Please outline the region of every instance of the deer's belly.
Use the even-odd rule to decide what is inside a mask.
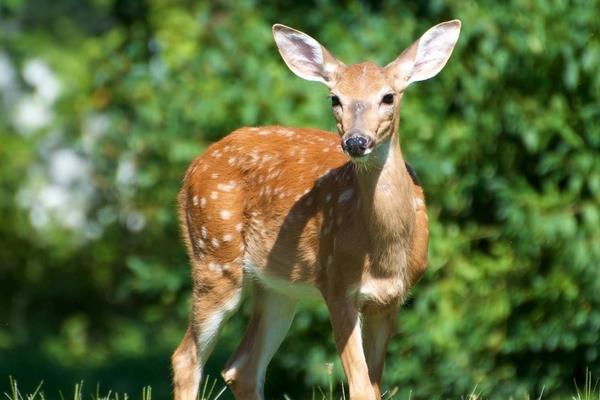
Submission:
[[[245,275],[250,278],[255,280],[265,288],[276,292],[288,297],[298,299],[322,299],[321,295],[318,289],[310,283],[290,280],[272,273],[266,272],[255,263],[248,257],[245,257],[243,266]]]

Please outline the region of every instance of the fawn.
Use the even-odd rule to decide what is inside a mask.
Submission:
[[[279,24],[273,25],[273,34],[281,56],[290,69],[301,78],[324,83],[330,90],[332,107],[339,135],[314,129],[269,126],[238,129],[210,147],[190,164],[178,197],[180,225],[191,263],[193,283],[192,306],[189,326],[181,343],[172,356],[175,400],[196,399],[204,365],[215,343],[221,326],[240,305],[243,283],[254,291],[253,310],[248,328],[237,350],[221,373],[237,399],[262,399],[266,368],[290,327],[298,300],[310,297],[322,298],[328,308],[335,341],[348,382],[350,399],[375,399],[381,397],[381,382],[386,348],[394,330],[396,313],[409,288],[417,282],[426,269],[429,232],[423,191],[402,155],[398,133],[399,105],[405,89],[410,83],[432,78],[445,66],[459,37],[461,22],[454,20],[433,26],[385,68],[369,62],[346,66],[309,35]]]

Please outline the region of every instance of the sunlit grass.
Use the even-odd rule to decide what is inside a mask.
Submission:
[[[19,389],[17,380],[10,376],[9,381],[9,391],[3,393],[5,399],[12,400],[48,400],[57,398],[61,400],[82,400],[86,399],[97,400],[124,400],[135,399],[124,393],[118,393],[111,390],[101,393],[100,386],[97,384],[93,393],[84,395],[84,385],[83,381],[76,383],[72,392],[66,395],[60,390],[57,396],[47,397],[43,390],[43,381],[30,393],[24,393]],[[593,380],[590,371],[586,371],[584,385],[580,388],[575,382],[575,393],[567,400],[600,400],[600,389],[598,380]],[[339,383],[341,388],[337,391],[330,372],[328,385],[325,389],[318,387],[312,389],[311,400],[345,400],[349,398],[343,383]],[[198,400],[219,400],[228,388],[213,378],[207,377],[199,391]],[[481,394],[476,386],[469,394],[461,398],[465,400],[484,400],[485,396]],[[394,399],[399,400],[397,387],[382,393],[382,400],[389,400]],[[150,386],[146,386],[141,389],[140,400],[152,400],[152,390]],[[285,400],[294,400],[285,394],[281,397]],[[534,399],[539,400],[544,400],[543,393]],[[400,400],[410,400],[413,394],[409,393],[408,397]],[[529,396],[522,400],[533,400]]]
[[[213,398],[213,393],[217,384],[217,379],[212,379],[208,376],[205,380],[199,392],[198,400],[218,400],[221,396],[226,390],[226,386],[222,386],[220,390],[217,391]]]
[[[11,400],[47,400],[57,398],[61,400],[73,399],[74,400],[84,400],[83,388],[84,386],[83,380],[75,385],[72,394],[66,396],[62,391],[58,391],[58,396],[47,397],[42,389],[43,389],[43,380],[32,393],[24,394],[19,390],[17,381],[11,376],[9,379],[9,392],[4,392],[5,398]],[[101,394],[99,385],[97,385],[94,393],[88,396],[85,396],[86,399],[99,400],[128,400],[131,398],[125,393],[122,394],[109,390],[103,395]],[[150,386],[146,386],[142,388],[141,395],[141,400],[151,400],[152,396],[152,391]]]
[[[576,395],[571,398],[574,400],[600,400],[600,390],[598,387],[598,379],[594,383],[592,377],[590,370],[586,370],[586,374],[583,388],[580,389],[575,381]]]

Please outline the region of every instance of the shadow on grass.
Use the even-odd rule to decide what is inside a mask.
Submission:
[[[168,399],[172,397],[171,382],[170,359],[171,349],[166,349],[150,352],[138,357],[115,357],[110,362],[98,367],[90,367],[85,365],[65,366],[47,358],[39,353],[27,348],[20,348],[5,352],[0,352],[0,394],[10,391],[9,376],[13,377],[18,383],[20,391],[24,393],[32,393],[43,380],[42,390],[49,399],[60,398],[59,391],[63,393],[66,398],[70,398],[75,385],[83,381],[83,398],[89,398],[89,393],[95,393],[98,384],[101,393],[105,393],[110,390],[114,393],[126,393],[132,398],[141,398],[141,394],[144,387],[151,386],[153,399]],[[206,368],[208,376],[219,377],[216,387],[225,385],[220,378],[219,372],[226,360],[227,355],[214,353]],[[233,398],[226,392],[219,399],[228,399]]]
[[[94,368],[87,365],[67,366],[50,359],[40,351],[31,351],[32,347],[22,347],[0,352],[0,395],[10,392],[9,375],[18,382],[19,390],[23,393],[33,393],[43,380],[42,391],[48,399],[58,399],[61,391],[66,398],[71,398],[75,385],[83,381],[83,398],[90,398],[90,394],[95,392],[98,384],[100,394],[106,394],[109,390],[113,393],[127,393],[131,399],[141,398],[143,387],[151,386],[153,399],[168,399],[172,397],[170,361],[171,349],[162,349],[151,351],[138,357],[113,357],[110,362]],[[284,371],[270,370],[266,391],[268,397],[273,394],[287,393],[294,399],[302,398],[306,394],[303,386],[288,380]],[[215,351],[211,356],[205,370],[211,381],[217,378],[215,388],[219,391],[225,385],[219,374],[227,360],[229,353]],[[219,398],[219,400],[229,400],[234,398],[228,389]]]

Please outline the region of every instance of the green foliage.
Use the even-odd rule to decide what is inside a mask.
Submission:
[[[584,381],[586,366],[597,376],[600,369],[600,47],[600,0],[435,1],[259,2],[251,0],[188,3],[162,0],[62,0],[49,3],[38,0],[11,0],[0,3],[0,307],[0,371],[13,374],[31,386],[43,379],[51,386],[64,383],[60,378],[108,381],[119,393],[152,383],[157,397],[167,398],[169,391],[168,355],[185,332],[190,284],[188,268],[176,221],[175,197],[187,164],[209,144],[241,125],[281,124],[335,129],[323,88],[296,78],[287,70],[274,47],[269,26],[279,21],[314,35],[345,63],[371,59],[383,64],[390,61],[425,29],[442,20],[460,18],[464,24],[460,41],[447,67],[436,79],[408,88],[402,108],[401,137],[404,153],[421,177],[428,199],[431,226],[430,269],[399,316],[399,335],[391,344],[386,367],[385,385],[400,388],[399,398],[437,398],[456,398],[476,388],[484,398],[571,396],[572,380]],[[336,359],[325,308],[310,304],[300,310],[287,340],[270,367],[267,392],[295,397],[315,385],[325,386],[323,365]],[[246,319],[242,314],[230,322],[208,367],[215,376],[239,339]],[[342,372],[336,362],[333,376],[339,380]]]

